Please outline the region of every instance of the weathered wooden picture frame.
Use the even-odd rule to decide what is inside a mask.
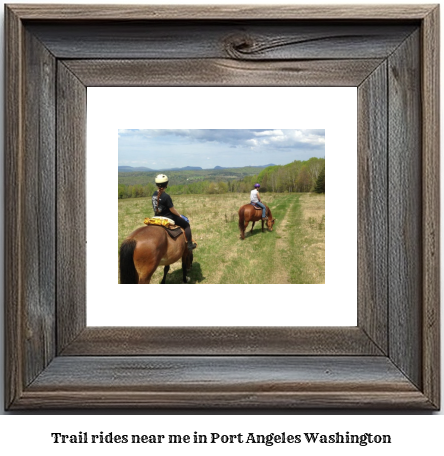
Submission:
[[[439,293],[439,9],[438,5],[313,7],[292,6],[266,7],[222,7],[42,5],[6,5],[6,268],[6,409],[61,408],[291,408],[408,408],[436,410],[440,408]],[[300,327],[290,321],[288,327],[229,327],[209,328],[179,327],[99,328],[86,326],[86,230],[85,191],[86,87],[91,86],[354,86],[358,88],[358,325],[354,327]]]

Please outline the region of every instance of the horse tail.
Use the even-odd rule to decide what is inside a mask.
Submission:
[[[137,284],[139,280],[138,274],[135,267],[134,263],[133,258],[134,251],[137,243],[135,239],[127,239],[122,242],[120,249],[120,261],[119,265],[120,273],[120,284]]]
[[[245,229],[245,216],[244,214],[245,210],[245,206],[242,206],[239,211],[239,228],[242,233]]]

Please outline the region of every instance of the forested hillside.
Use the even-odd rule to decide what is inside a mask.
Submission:
[[[286,165],[271,166],[266,168],[256,167],[233,168],[186,171],[168,171],[169,182],[168,193],[172,195],[187,194],[221,194],[229,192],[244,193],[250,191],[255,182],[261,183],[261,192],[305,192],[316,191],[320,193],[326,192],[318,180],[324,179],[325,159],[313,157],[305,161],[295,161]],[[156,189],[154,178],[160,172],[119,172],[118,199],[151,196]]]

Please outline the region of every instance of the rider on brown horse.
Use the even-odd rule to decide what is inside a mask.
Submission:
[[[251,191],[250,196],[250,201],[256,205],[262,208],[262,219],[263,221],[268,219],[268,217],[266,217],[266,207],[261,201],[261,199],[259,193],[260,184],[256,183],[253,190]]]
[[[190,224],[184,219],[174,207],[171,197],[165,191],[168,185],[168,177],[164,174],[160,174],[155,178],[155,182],[158,188],[154,193],[152,197],[152,203],[155,215],[156,216],[163,216],[172,219],[175,223],[177,225],[184,229],[187,242],[187,246],[190,251],[196,248],[196,244],[192,240]]]

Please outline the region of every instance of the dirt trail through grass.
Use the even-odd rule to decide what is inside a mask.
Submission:
[[[288,251],[292,253],[289,263],[290,283],[315,284],[325,283],[325,196],[313,194],[301,194],[298,205],[294,207],[294,227],[291,231]]]
[[[280,195],[277,197],[267,194],[263,201],[270,207],[273,217],[277,219],[272,233],[265,228],[263,233],[261,222],[256,223],[252,232],[250,232],[252,224],[247,227],[245,241],[238,240],[229,247],[231,253],[227,258],[224,271],[220,277],[220,283],[247,283],[256,284],[287,283],[287,272],[283,269],[276,253],[278,249],[285,250],[284,241],[279,245],[282,229],[282,223],[285,227],[286,218],[289,208],[298,197],[294,194],[290,195]],[[237,238],[240,236],[237,231]]]
[[[273,261],[275,266],[272,273],[269,283],[287,284],[291,283],[290,278],[288,261],[289,259],[288,250],[288,246],[291,235],[291,230],[294,229],[294,225],[296,221],[294,217],[295,210],[294,207],[299,205],[299,197],[292,200],[284,216],[279,224],[279,229],[276,233],[276,243],[274,257]]]

